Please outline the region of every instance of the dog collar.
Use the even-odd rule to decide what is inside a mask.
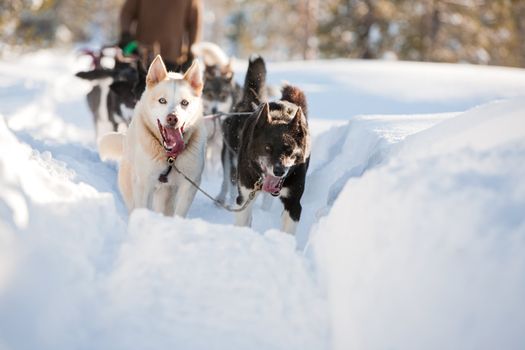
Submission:
[[[161,136],[162,140],[160,142],[166,153],[166,161],[168,165],[164,171],[160,174],[158,178],[159,182],[164,183],[168,183],[168,177],[174,165],[176,159],[179,154],[185,149],[186,145],[184,138],[185,134],[184,129],[185,123],[180,128],[181,136],[183,144],[182,148],[174,150],[166,147],[165,137],[162,126],[159,120],[157,120],[159,129]]]

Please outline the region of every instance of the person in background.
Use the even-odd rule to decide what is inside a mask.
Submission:
[[[201,0],[126,0],[122,8],[120,16],[120,35],[119,46],[125,51],[137,50],[144,63],[149,64],[156,54],[161,54],[168,70],[173,71],[185,71],[191,64],[193,59],[190,47],[201,38],[202,4]]]

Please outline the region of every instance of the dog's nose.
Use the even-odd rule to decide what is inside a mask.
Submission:
[[[285,173],[285,168],[281,165],[276,164],[273,168],[273,172],[275,176],[280,177],[284,175]]]
[[[219,111],[218,110],[216,106],[214,106],[211,111],[213,113],[211,114],[215,114]]]
[[[166,117],[166,121],[169,126],[175,126],[177,124],[178,120],[177,116],[174,114],[170,114]]]

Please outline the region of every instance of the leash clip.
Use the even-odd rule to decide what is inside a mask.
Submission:
[[[262,189],[263,185],[263,178],[259,178],[255,184],[254,185],[254,189],[250,192],[249,197],[250,200],[253,200],[258,192]]]

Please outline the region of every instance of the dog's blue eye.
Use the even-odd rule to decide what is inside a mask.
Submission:
[[[186,100],[184,98],[181,102],[181,104],[184,108],[185,107],[189,105],[189,102]]]
[[[162,104],[166,104],[167,102],[165,98],[161,98],[157,101]]]

